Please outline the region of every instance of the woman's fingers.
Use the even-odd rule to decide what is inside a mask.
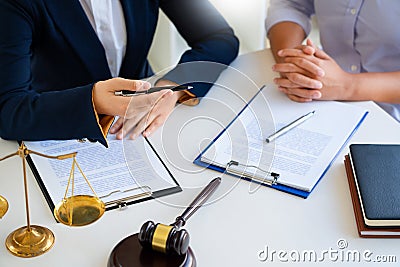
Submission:
[[[317,90],[313,90],[304,88],[294,88],[278,87],[279,90],[287,95],[293,99],[306,99],[309,101],[313,100],[314,99],[319,99],[323,96],[322,95],[321,91]],[[303,102],[305,101],[300,101]]]
[[[286,73],[286,78],[276,78],[273,80],[275,84],[282,87],[293,88],[297,88],[299,87],[304,88],[317,89],[321,89],[323,86],[321,82],[322,81],[316,80],[298,73]]]

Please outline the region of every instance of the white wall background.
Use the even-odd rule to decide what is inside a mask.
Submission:
[[[266,46],[266,42],[264,25],[264,21],[267,9],[267,4],[270,0],[210,0],[232,27],[240,41],[240,54],[261,49]],[[178,62],[180,55],[188,48],[184,40],[180,37],[172,23],[167,19],[165,15],[161,12],[155,38],[150,52],[149,61],[155,72],[156,72],[174,65]]]
[[[232,27],[240,42],[240,54],[258,50],[268,47],[264,25],[264,21],[266,16],[269,0],[210,0]],[[188,47],[183,39],[179,35],[176,29],[173,25],[161,11],[159,21],[154,41],[150,51],[149,60],[155,72],[157,72],[169,67],[176,65],[181,55]],[[312,39],[318,44],[318,35],[316,31],[312,31]]]

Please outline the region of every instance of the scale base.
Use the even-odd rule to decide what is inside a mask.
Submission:
[[[108,263],[108,267],[196,267],[196,262],[194,254],[190,247],[185,255],[177,256],[179,255],[168,255],[158,252],[147,249],[143,249],[138,239],[138,233],[133,235],[129,236],[118,243],[113,249],[110,255]]]
[[[28,258],[38,256],[43,254],[49,250],[54,244],[55,240],[54,234],[48,229],[44,227],[35,225],[30,225],[30,232],[27,226],[22,227],[10,233],[7,238],[5,244],[10,253],[14,255],[19,257]]]

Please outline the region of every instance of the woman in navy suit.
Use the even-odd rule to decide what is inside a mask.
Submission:
[[[152,74],[147,61],[148,52],[153,39],[160,9],[167,15],[190,47],[181,57],[179,63],[198,61],[210,61],[227,65],[236,57],[238,50],[238,41],[229,25],[207,0],[16,0],[0,0],[0,136],[5,139],[20,140],[77,139],[85,138],[107,144],[105,138],[115,115],[120,116],[120,120],[116,122],[110,131],[117,134],[117,138],[122,138],[122,131],[131,131],[130,138],[142,133],[147,136],[163,123],[177,102],[189,99],[189,103],[196,104],[198,98],[206,94],[211,85],[197,82],[191,92],[179,92],[163,91],[133,98],[114,96],[114,91],[123,89],[146,90],[151,85],[139,80]],[[184,73],[176,69],[166,75],[157,85],[177,84],[186,79],[180,77]]]

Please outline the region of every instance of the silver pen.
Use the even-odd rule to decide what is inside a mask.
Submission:
[[[315,110],[314,110],[300,117],[287,125],[283,127],[279,130],[273,134],[266,138],[266,142],[269,143],[271,142],[280,136],[284,134],[305,121],[315,114]]]

